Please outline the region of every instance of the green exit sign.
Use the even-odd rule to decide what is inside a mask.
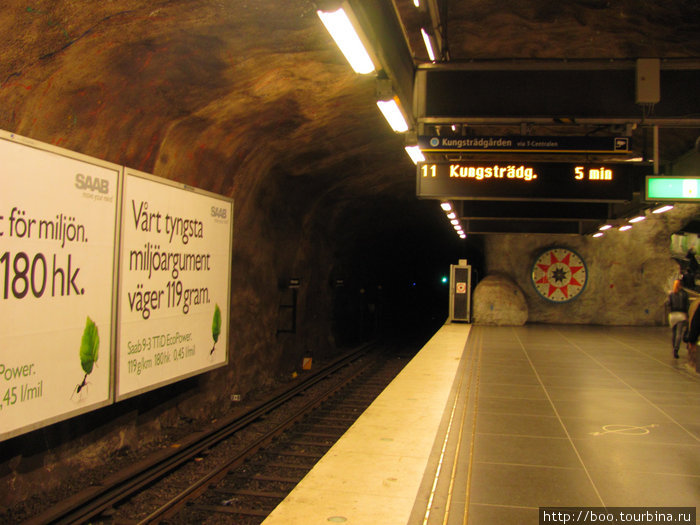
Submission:
[[[700,177],[680,177],[646,176],[646,201],[679,201],[700,202]]]

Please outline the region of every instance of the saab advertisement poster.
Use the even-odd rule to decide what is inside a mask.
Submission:
[[[112,402],[113,309],[116,231],[121,167],[0,131],[0,326],[0,441],[96,408]]]
[[[227,364],[233,212],[232,200],[126,168],[124,175],[118,303],[117,380],[116,396],[118,400]]]

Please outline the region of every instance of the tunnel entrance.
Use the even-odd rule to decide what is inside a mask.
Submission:
[[[353,223],[347,230],[357,233],[353,238],[344,241],[337,259],[341,261],[333,271],[334,296],[333,301],[333,331],[338,345],[353,344],[375,338],[421,338],[436,331],[448,319],[450,265],[455,264],[461,259],[467,259],[474,269],[472,287],[483,273],[483,250],[479,238],[460,239],[453,231],[436,201],[418,201],[382,200],[367,206],[347,219]]]

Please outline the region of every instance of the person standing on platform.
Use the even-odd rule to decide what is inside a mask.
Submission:
[[[678,352],[681,341],[686,339],[686,335],[688,328],[688,317],[689,301],[687,292],[681,286],[681,280],[675,280],[673,286],[673,290],[669,295],[668,302],[670,309],[668,317],[669,322],[672,332],[672,345],[674,358],[678,358]]]
[[[685,271],[683,275],[683,285],[686,287],[695,290],[695,280],[697,276],[700,269],[700,265],[697,260],[694,249],[691,247],[688,251],[686,255],[688,262],[688,266]]]
[[[689,317],[690,319],[688,332],[683,340],[687,342],[688,354],[688,364],[698,372],[700,373],[700,366],[698,366],[697,357],[697,342],[700,335],[700,301],[694,300],[691,305],[689,311]]]

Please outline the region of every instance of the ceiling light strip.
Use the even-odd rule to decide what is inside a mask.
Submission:
[[[343,8],[339,8],[338,10],[329,12],[318,10],[317,14],[350,64],[354,71],[360,74],[367,74],[375,71],[375,66],[360,37],[358,32],[351,22],[350,18]]]

